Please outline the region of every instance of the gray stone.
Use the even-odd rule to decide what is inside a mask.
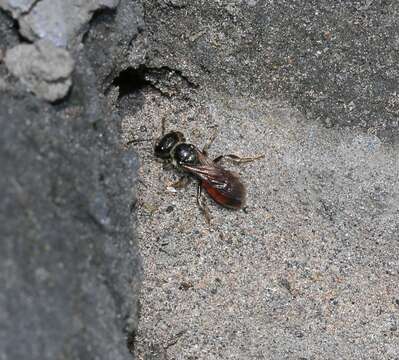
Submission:
[[[23,84],[31,91],[41,98],[53,102],[63,98],[68,92],[72,84],[71,75],[74,68],[74,62],[70,55],[66,50],[55,47],[53,44],[45,40],[41,40],[34,44],[21,44],[7,51],[5,59],[6,65],[13,75],[20,79]]]
[[[10,12],[13,17],[19,21],[20,30],[20,34],[31,41],[42,39],[46,39],[52,42],[57,46],[62,47],[73,46],[79,43],[84,32],[88,29],[87,25],[96,11],[104,9],[115,9],[121,0],[73,0],[66,2],[62,0],[0,0],[0,8]]]
[[[87,91],[87,86],[94,83],[87,75],[87,69],[79,65],[78,74],[80,81],[71,96],[70,102],[59,110],[30,94],[14,88],[0,95],[0,165],[1,169],[0,186],[0,239],[0,280],[2,287],[0,298],[0,358],[5,360],[20,359],[131,359],[126,342],[134,334],[138,319],[138,293],[141,280],[141,265],[131,219],[130,209],[135,202],[134,187],[138,163],[136,155],[131,151],[120,151],[117,146],[118,118],[107,112],[94,89]],[[96,126],[91,125],[87,119],[96,119]]]
[[[120,0],[71,0],[67,2],[63,0],[42,0],[37,3],[29,13],[20,17],[19,21],[21,34],[28,39],[32,41],[39,39],[46,39],[52,42],[57,46],[64,47],[76,45],[87,28],[86,25],[90,20],[95,11],[103,9],[114,9],[118,4]]]
[[[68,107],[66,112],[59,112],[30,94],[13,92],[0,95],[0,164],[2,171],[0,182],[1,203],[0,208],[0,280],[2,287],[0,298],[0,358],[4,360],[21,359],[130,359],[126,339],[137,325],[137,306],[141,267],[133,234],[129,208],[134,200],[133,188],[138,160],[133,152],[117,151],[113,127],[117,125],[116,118],[108,121],[97,104],[95,114],[100,120],[97,129],[87,124],[87,102],[95,100],[87,98],[80,107]]]
[[[18,18],[22,13],[24,13],[28,12],[37,0],[0,0],[0,8],[2,8],[5,10],[10,11],[12,15],[14,18]]]
[[[122,149],[119,144],[120,118],[113,108],[109,107],[98,87],[98,78],[85,48],[73,49],[75,68],[70,76],[70,56],[42,40],[30,45],[18,45],[20,40],[12,18],[0,10],[0,49],[10,49],[7,55],[7,65],[0,60],[0,173],[0,360],[101,359],[127,360],[132,358],[129,350],[133,349],[138,320],[138,300],[142,271],[132,211],[136,208],[135,186],[138,163],[137,155],[130,149]],[[15,68],[36,81],[41,78],[47,87],[69,76],[74,84],[67,99],[51,104],[25,90],[27,85],[10,74],[9,68]],[[71,11],[74,3],[65,1],[63,5],[66,12]],[[109,18],[110,23],[126,20],[121,13],[117,19]],[[112,51],[122,54],[116,45]],[[15,62],[9,60],[14,56]]]

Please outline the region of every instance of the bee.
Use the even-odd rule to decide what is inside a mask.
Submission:
[[[210,218],[208,210],[202,200],[202,190],[205,190],[214,201],[223,207],[231,209],[239,209],[244,206],[246,197],[246,189],[237,174],[225,169],[220,165],[220,161],[225,158],[238,163],[243,163],[253,161],[264,157],[263,155],[252,157],[243,158],[233,154],[219,156],[213,160],[208,157],[208,149],[216,136],[216,132],[202,150],[192,144],[186,142],[184,135],[178,131],[171,131],[162,137],[155,146],[154,150],[155,156],[173,165],[179,171],[185,174],[182,179],[175,183],[175,187],[183,187],[193,178],[198,181],[197,192],[197,202],[200,208],[203,212],[208,223],[210,222]]]

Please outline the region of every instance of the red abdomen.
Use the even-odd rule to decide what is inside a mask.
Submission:
[[[230,188],[224,189],[219,189],[216,187],[212,186],[212,184],[204,180],[201,183],[201,185],[207,192],[212,199],[219,204],[224,207],[233,209],[237,209],[241,208],[244,204],[245,200],[245,189],[243,185],[238,181],[231,184]]]

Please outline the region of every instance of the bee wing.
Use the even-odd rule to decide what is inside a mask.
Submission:
[[[200,179],[208,182],[213,185],[217,188],[222,188],[226,186],[227,182],[226,176],[228,173],[231,177],[233,174],[223,169],[212,164],[206,164],[204,165],[183,165],[182,168],[196,176]]]
[[[197,155],[199,163],[195,165],[182,165],[182,168],[186,171],[198,177],[199,179],[210,182],[218,186],[222,187],[225,182],[225,174],[228,172],[216,164],[209,158],[203,153],[197,149]]]
[[[206,164],[196,165],[184,165],[183,168],[187,171],[198,177],[202,181],[202,185],[214,200],[223,206],[233,208],[238,208],[242,206],[245,200],[245,189],[237,175],[216,165],[212,161],[207,159]]]

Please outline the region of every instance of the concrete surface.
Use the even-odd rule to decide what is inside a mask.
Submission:
[[[138,210],[139,234],[145,269],[141,320],[137,339],[138,359],[376,359],[393,360],[398,358],[399,281],[398,114],[397,89],[399,73],[397,43],[399,3],[395,1],[347,1],[343,2],[287,0],[193,1],[145,0],[144,5],[148,39],[147,61],[141,86],[120,99],[119,108],[127,101],[143,104],[143,108],[125,114],[123,131],[126,146],[136,148],[142,160]],[[218,125],[220,134],[211,150],[213,156],[231,152],[247,155],[265,153],[265,160],[238,167],[225,163],[226,167],[237,170],[248,187],[248,206],[245,211],[232,212],[211,204],[212,226],[207,226],[195,202],[195,185],[174,193],[167,186],[177,177],[173,171],[165,171],[153,157],[151,139],[160,135],[160,123],[165,116],[169,129],[182,130],[194,144],[202,145]]]
[[[137,341],[138,359],[395,359],[399,353],[398,329],[399,295],[397,286],[399,277],[398,217],[399,213],[399,165],[398,148],[386,145],[375,134],[345,129],[332,130],[306,120],[301,113],[284,103],[251,97],[233,97],[214,92],[200,91],[190,101],[165,98],[149,89],[145,94],[144,108],[124,121],[125,142],[159,136],[161,119],[165,117],[168,129],[180,129],[195,144],[202,146],[217,125],[220,133],[210,151],[212,157],[228,152],[242,155],[265,154],[265,159],[238,167],[225,162],[226,167],[238,171],[248,190],[248,203],[245,211],[231,211],[221,208],[208,199],[213,223],[208,226],[196,204],[194,183],[185,190],[174,192],[167,186],[178,177],[175,172],[166,170],[154,159],[151,141],[134,144],[142,159],[140,174],[142,182],[138,188],[138,215],[140,247],[144,260],[145,279],[142,294],[142,311]]]
[[[138,359],[369,359],[397,360],[399,339],[398,186],[399,103],[397,94],[399,70],[398,34],[399,4],[396,0],[303,1],[299,0],[119,0],[61,2],[38,1],[0,0],[0,31],[0,102],[2,182],[1,222],[6,241],[0,242],[5,292],[0,293],[0,358],[126,359],[134,349]],[[213,156],[231,152],[246,155],[265,153],[265,160],[239,167],[224,164],[239,172],[249,191],[246,211],[231,212],[209,202],[213,225],[207,226],[195,203],[195,185],[174,193],[167,185],[178,177],[173,171],[165,171],[152,155],[152,139],[160,135],[161,121],[165,116],[168,128],[182,130],[194,144],[202,145],[218,125],[220,133],[210,152]],[[12,76],[2,61],[8,49],[44,36],[67,48],[75,62],[71,92],[53,106],[35,98],[20,81]],[[137,297],[140,284],[140,263],[133,230],[137,218],[146,277],[141,298],[141,326],[137,329]],[[137,203],[134,199],[136,159],[134,148],[142,159]],[[56,271],[60,258],[66,272]]]
[[[356,126],[375,129],[380,136],[398,141],[398,127],[399,103],[397,92],[399,73],[399,39],[397,30],[399,26],[399,2],[395,0],[358,0],[340,1],[320,0],[219,0],[215,1],[189,0],[176,2],[164,0],[144,0],[149,43],[148,64],[152,67],[166,66],[177,69],[191,81],[204,88],[215,88],[220,92],[236,96],[256,95],[262,98],[279,98],[297,107],[306,117],[323,123],[327,126]]]

